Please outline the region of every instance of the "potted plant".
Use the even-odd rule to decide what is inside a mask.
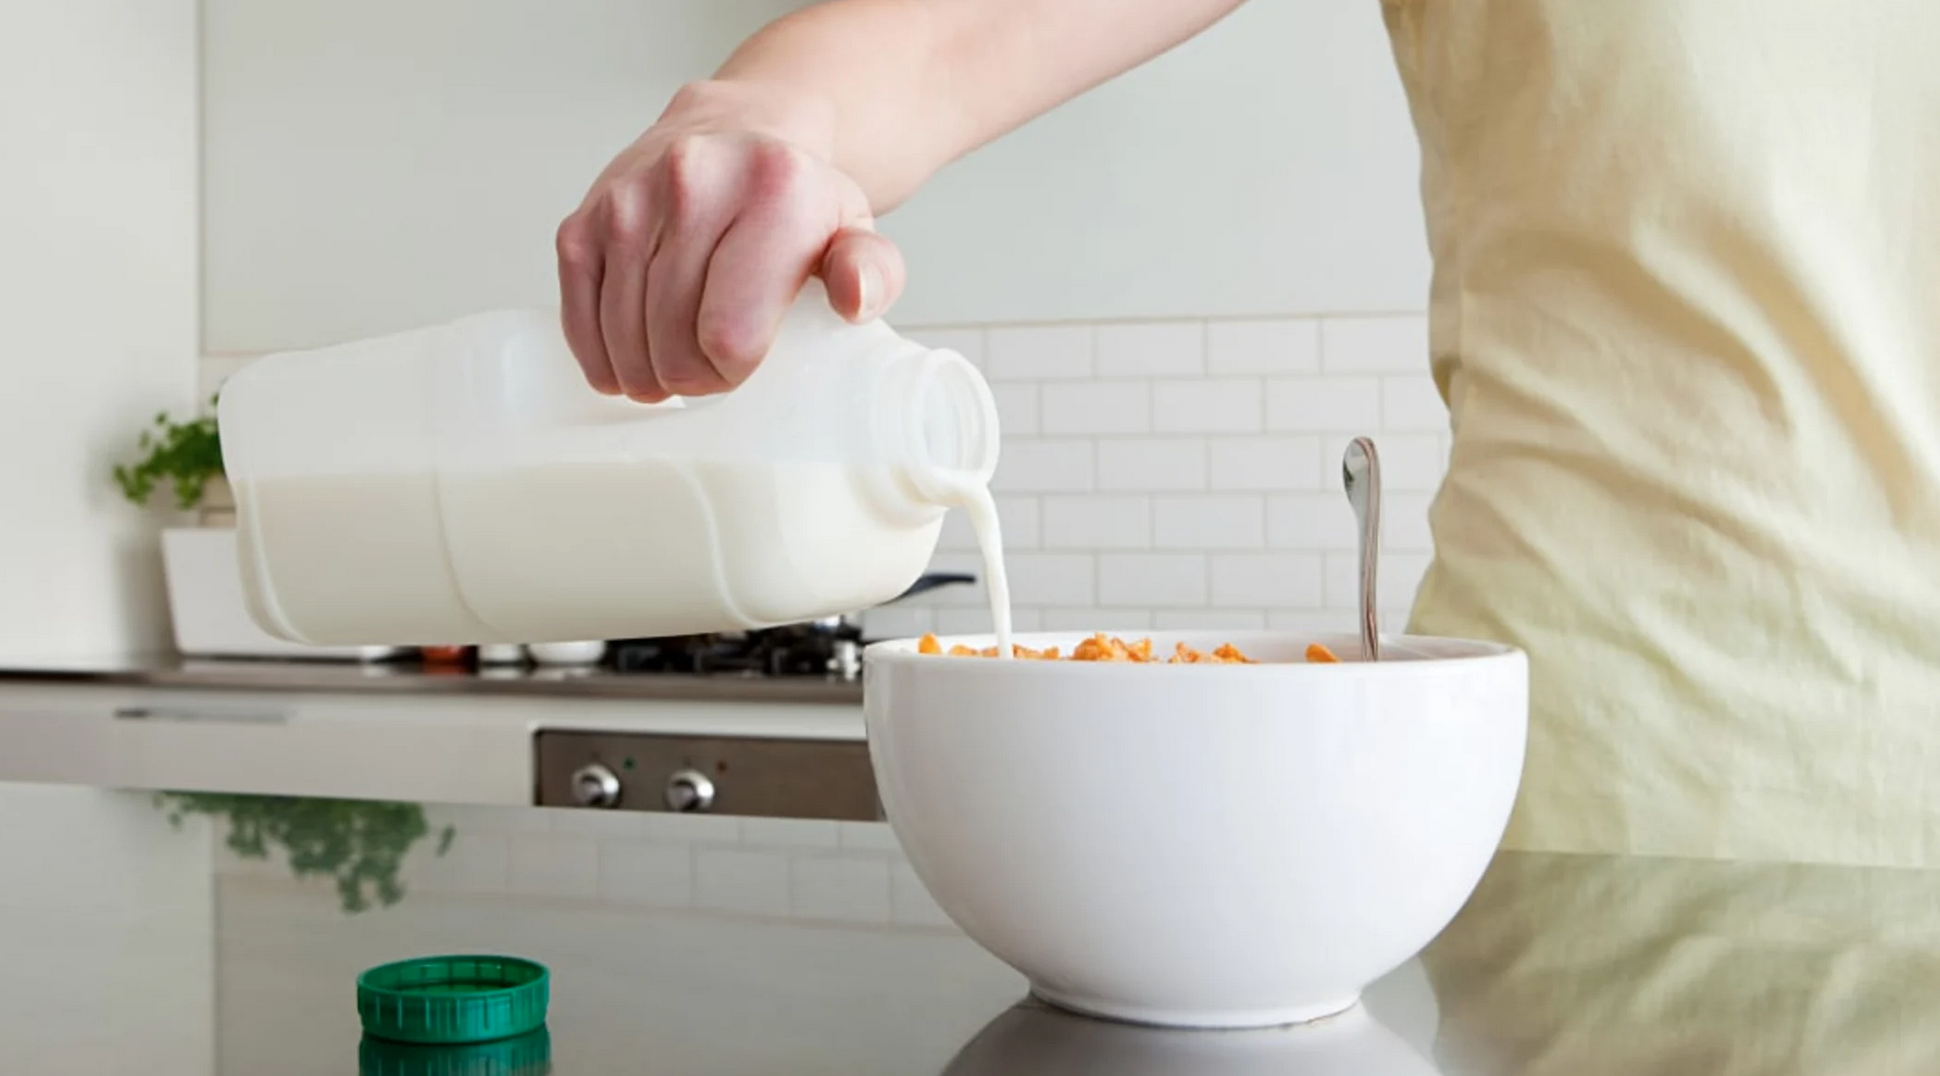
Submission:
[[[114,477],[126,499],[138,506],[147,505],[160,486],[169,485],[176,507],[184,511],[197,511],[204,526],[233,525],[235,505],[224,474],[217,420],[212,412],[179,422],[164,411],[156,415],[151,427],[140,432],[137,444],[142,454],[135,463],[115,466]]]
[[[163,411],[137,437],[138,458],[114,468],[113,476],[124,497],[136,507],[147,506],[166,488],[172,508],[197,514],[197,527],[164,527],[161,538],[171,622],[177,649],[187,656],[206,657],[380,658],[395,652],[385,647],[315,647],[284,641],[262,630],[249,615],[239,564],[235,503],[225,475],[217,417],[212,411],[180,420]]]

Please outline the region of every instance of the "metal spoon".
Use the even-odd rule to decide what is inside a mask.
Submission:
[[[1377,621],[1376,576],[1379,545],[1381,493],[1379,460],[1373,440],[1360,436],[1351,442],[1345,452],[1342,465],[1342,473],[1345,492],[1356,518],[1359,544],[1359,614],[1363,661],[1378,661],[1380,657],[1380,640]]]

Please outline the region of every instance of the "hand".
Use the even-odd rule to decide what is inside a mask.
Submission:
[[[902,291],[905,267],[895,246],[876,232],[869,200],[856,183],[829,163],[830,126],[814,103],[755,84],[699,83],[678,93],[660,120],[609,165],[558,231],[557,246],[564,332],[592,387],[647,402],[727,391],[747,379],[764,356],[780,322],[809,275],[822,277],[833,309],[852,322],[879,317]]]

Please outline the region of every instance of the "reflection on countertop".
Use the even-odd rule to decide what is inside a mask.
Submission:
[[[359,1071],[397,1072],[398,1050],[365,1049],[351,996],[356,974],[377,963],[434,953],[506,953],[544,962],[554,975],[547,1031],[490,1071],[550,1071],[557,1076],[651,1070],[688,1076],[841,1073],[845,1076],[1172,1076],[1634,1076],[1926,1076],[1940,1064],[1940,871],[1521,853],[1499,855],[1469,905],[1426,952],[1368,989],[1362,1008],[1309,1025],[1238,1033],[1149,1029],[1065,1015],[1026,999],[1024,980],[910,897],[922,888],[887,829],[876,825],[495,808],[465,809],[448,856],[428,855],[405,865],[409,891],[397,905],[346,916],[330,878],[294,881],[279,862],[211,868],[212,832],[192,824],[176,832],[142,795],[0,785],[11,797],[0,850],[35,866],[10,878],[0,944],[27,990],[0,1009],[10,1070],[205,1076],[213,1072],[332,1076]],[[406,1053],[417,1071],[451,1071],[472,1052]]]
[[[425,693],[658,700],[777,702],[854,706],[862,701],[861,681],[817,676],[768,677],[750,673],[619,672],[607,666],[442,667],[398,660],[376,662],[188,659],[164,654],[131,658],[33,663],[0,663],[0,687],[10,683],[43,684],[79,683],[145,687],[267,691]]]
[[[1376,1076],[1629,1076],[1633,1074],[1923,1074],[1940,1071],[1940,874],[1928,871],[1512,853],[1499,858],[1469,906],[1424,955],[1368,989],[1364,1007],[1313,1025],[1245,1032],[1199,1032],[1133,1027],[1066,1015],[1023,998],[1023,981],[950,929],[834,922],[824,900],[834,852],[802,850],[819,915],[727,915],[686,908],[625,908],[604,900],[415,897],[380,917],[346,918],[284,889],[225,887],[222,934],[233,950],[276,955],[223,960],[224,997],[270,1000],[223,1004],[224,1060],[256,1072],[301,1038],[307,1055],[343,1056],[356,1036],[347,1015],[313,1028],[289,1000],[313,989],[321,1005],[364,963],[457,945],[493,945],[548,961],[559,977],[552,1031],[557,1073],[609,1071],[649,1052],[670,1073],[868,1072],[992,1076],[1172,1073],[1218,1076],[1366,1073]],[[734,894],[695,891],[728,905]],[[731,874],[753,884],[748,862]]]
[[[1548,854],[1499,855],[1470,903],[1423,957],[1442,1015],[1436,1056],[1450,1071],[1527,1076],[1598,1076],[1637,1073],[1922,1075],[1940,1068],[1940,871],[1831,865]]]

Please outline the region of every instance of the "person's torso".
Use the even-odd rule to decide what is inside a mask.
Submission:
[[[1525,791],[1510,836],[1519,847],[1904,862],[1940,859],[1940,246],[1940,5],[1927,0],[1383,0],[1397,60],[1422,140],[1423,188],[1436,267],[1431,304],[1433,362],[1455,428],[1449,475],[1432,511],[1438,554],[1417,601],[1417,631],[1499,638],[1531,651],[1534,719]]]

